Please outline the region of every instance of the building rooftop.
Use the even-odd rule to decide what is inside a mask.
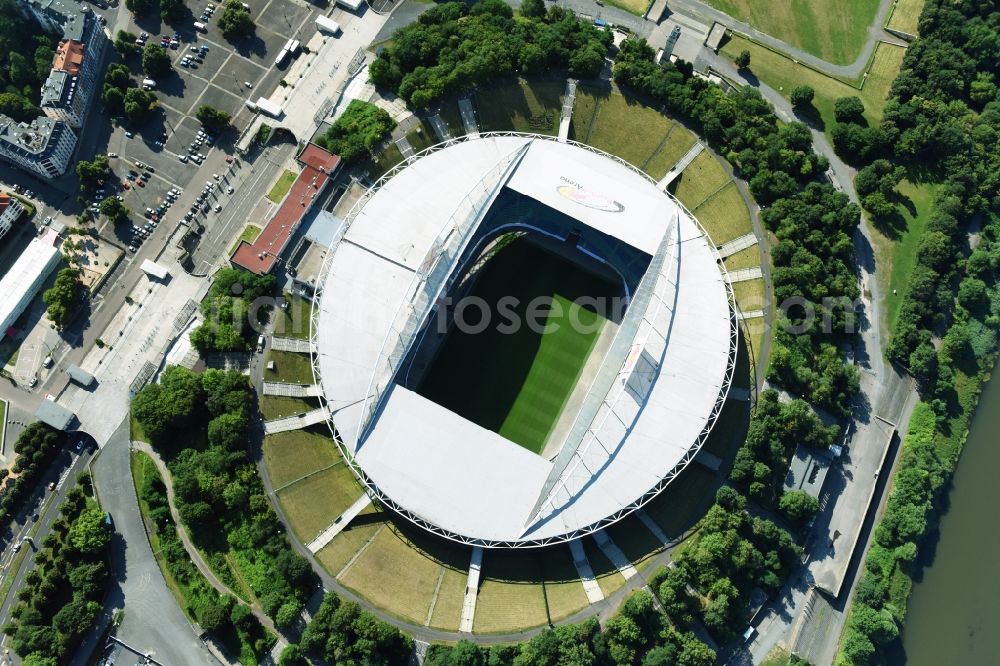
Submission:
[[[61,127],[66,128],[65,124],[43,116],[37,117],[30,123],[19,123],[8,117],[0,115],[0,141],[5,141],[30,154],[39,154],[44,153],[54,133]]]
[[[802,446],[798,446],[790,463],[784,486],[786,490],[801,490],[818,499],[831,464],[832,455],[827,451],[818,451]]]
[[[40,106],[57,106],[68,105],[76,93],[77,77],[63,70],[53,69],[41,88]]]
[[[58,430],[65,431],[69,428],[76,416],[75,413],[61,406],[53,400],[49,399],[42,400],[35,414],[37,419]]]
[[[78,75],[81,70],[86,51],[86,45],[80,42],[72,40],[63,39],[57,47],[56,54],[53,64],[53,69],[65,71],[74,76]]]
[[[335,173],[341,162],[340,158],[310,142],[297,158],[304,167],[280,207],[253,243],[241,242],[231,259],[232,263],[257,274],[266,274],[272,269],[294,230],[313,204],[315,196],[322,190],[330,176]]]

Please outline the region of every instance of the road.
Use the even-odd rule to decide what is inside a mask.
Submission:
[[[749,653],[754,663],[760,663],[774,646],[802,636],[795,647],[802,656],[818,664],[833,663],[845,617],[843,612],[858,575],[857,560],[865,551],[871,535],[869,526],[864,526],[865,512],[872,492],[884,486],[877,481],[892,424],[896,424],[902,437],[916,401],[916,393],[911,379],[885,361],[883,353],[884,338],[881,325],[885,320],[883,295],[877,277],[871,232],[865,219],[856,228],[854,240],[858,274],[862,287],[863,312],[855,354],[861,372],[860,393],[853,407],[855,431],[846,458],[829,474],[824,491],[830,495],[822,507],[813,529],[813,538],[806,548],[807,565],[791,579],[761,623]],[[728,59],[710,54],[711,66],[731,81],[754,85],[773,106],[782,121],[802,120],[778,92],[753,77],[744,77]],[[811,126],[814,150],[830,159],[833,183],[855,202],[859,201],[853,186],[854,171],[842,162],[823,133]],[[800,627],[794,625],[804,611],[809,588],[815,585],[836,590],[835,599],[824,597],[811,601],[810,611],[818,604],[825,612],[812,612],[802,616]],[[857,533],[859,541],[853,549],[841,544],[851,540]],[[884,469],[891,468],[896,461],[891,455]],[[876,494],[875,505],[879,506],[885,498]]]
[[[113,609],[126,608],[123,621],[116,635],[125,642],[151,654],[158,661],[171,666],[204,664],[214,666],[218,663],[209,653],[166,586],[150,547],[141,518],[131,476],[129,460],[129,433],[127,420],[122,422],[104,446],[93,467],[95,482],[103,507],[114,516],[116,536],[112,543],[112,562],[116,584],[110,595],[109,606]]]

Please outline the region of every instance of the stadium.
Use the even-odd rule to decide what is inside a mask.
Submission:
[[[654,498],[694,459],[714,425],[729,392],[736,360],[738,327],[733,293],[715,247],[694,217],[650,178],[625,162],[587,146],[540,136],[504,133],[470,136],[429,148],[382,177],[351,210],[326,259],[315,294],[311,322],[313,370],[337,446],[361,482],[376,500],[430,532],[467,544],[501,548],[541,546],[571,540],[610,525]]]

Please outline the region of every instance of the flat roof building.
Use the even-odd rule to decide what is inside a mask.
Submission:
[[[0,331],[6,332],[20,316],[26,306],[34,298],[52,270],[59,264],[61,256],[58,250],[52,245],[35,238],[28,245],[8,272],[0,280]]]
[[[332,177],[338,172],[342,159],[311,143],[299,154],[298,161],[303,165],[303,169],[273,217],[269,220],[253,244],[242,240],[231,258],[231,264],[258,274],[266,274],[272,270],[292,235]]]
[[[61,406],[49,397],[41,402],[35,414],[36,419],[58,430],[63,431],[68,430],[76,417],[75,413]]]
[[[24,211],[24,208],[20,202],[12,196],[8,194],[0,194],[0,239],[10,230],[12,226],[20,217]]]

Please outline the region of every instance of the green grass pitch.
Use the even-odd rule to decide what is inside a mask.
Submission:
[[[526,323],[529,304],[539,298],[552,305],[544,321],[547,333],[525,324],[510,332],[499,330],[497,318],[483,330],[470,331],[452,327],[417,389],[419,393],[449,410],[536,453],[540,452],[575,386],[601,330],[603,316],[575,304],[583,296],[599,298],[617,296],[620,286],[522,238],[505,247],[483,267],[471,294],[484,300],[495,314],[501,298],[514,296],[519,303],[513,309],[520,321]],[[584,326],[572,327],[569,322],[578,322]]]

